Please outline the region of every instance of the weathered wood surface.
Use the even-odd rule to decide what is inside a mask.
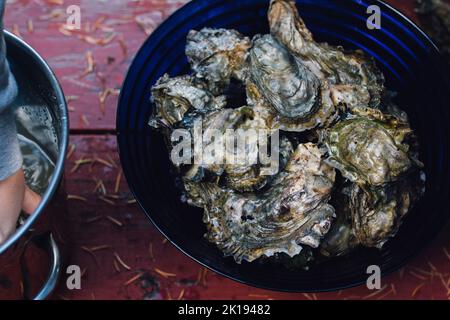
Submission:
[[[149,32],[187,0],[83,0],[79,1],[61,0],[17,0],[8,2],[5,22],[8,29],[18,33],[46,59],[55,72],[62,85],[69,102],[72,132],[71,143],[76,147],[68,162],[66,169],[66,189],[70,197],[67,215],[69,222],[69,232],[65,234],[68,263],[80,265],[84,271],[81,291],[67,291],[63,277],[54,299],[141,299],[145,298],[168,299],[320,299],[385,298],[400,299],[405,298],[448,299],[450,275],[449,255],[450,247],[450,236],[448,227],[429,248],[402,270],[383,279],[384,289],[374,294],[363,287],[346,290],[341,292],[312,295],[277,293],[256,289],[236,283],[221,276],[208,272],[182,254],[173,246],[165,241],[135,204],[127,203],[131,196],[123,177],[116,192],[116,180],[120,171],[115,137],[106,133],[114,131],[117,94],[133,56],[147,36],[136,20],[145,18]],[[71,4],[81,4],[83,32],[68,32],[59,28],[66,21],[65,8]],[[392,4],[414,20],[413,1],[391,0]],[[94,164],[84,164],[74,169],[75,160],[96,160]],[[103,182],[107,196],[102,198],[102,186],[98,187],[99,179]],[[95,67],[91,70],[88,56],[91,52]],[[131,270],[119,264],[115,252]],[[103,108],[99,97],[108,93]],[[18,281],[12,284],[12,290],[20,290]],[[98,135],[80,135],[81,132],[101,133]],[[93,253],[89,253],[89,248],[99,249]],[[104,45],[94,44],[103,41]]]

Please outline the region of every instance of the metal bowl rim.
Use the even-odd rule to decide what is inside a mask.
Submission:
[[[60,132],[58,150],[59,150],[55,167],[50,183],[42,198],[41,202],[36,210],[26,221],[4,244],[0,246],[0,255],[8,249],[22,237],[34,224],[43,212],[50,202],[59,186],[64,171],[65,159],[68,145],[69,135],[69,122],[67,105],[63,91],[54,73],[46,62],[33,48],[20,38],[5,30],[5,38],[7,45],[10,43],[21,49],[28,54],[42,74],[49,80],[51,87],[54,92],[58,105],[57,111],[60,118]]]

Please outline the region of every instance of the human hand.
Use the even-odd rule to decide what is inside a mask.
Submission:
[[[20,213],[22,210],[26,213],[30,214],[34,212],[41,200],[40,196],[29,189],[25,184],[23,170],[20,170],[10,177],[0,182],[0,244],[4,243],[16,230],[16,226]]]
[[[22,205],[22,211],[30,215],[36,210],[39,205],[41,201],[41,196],[36,193],[29,188],[29,187],[25,185],[25,190],[24,199]]]

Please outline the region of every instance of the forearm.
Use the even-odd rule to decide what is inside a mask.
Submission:
[[[5,0],[0,0],[0,181],[4,180],[19,170],[22,164],[22,157],[20,151],[15,122],[14,110],[12,110],[12,103],[17,94],[17,86],[6,59],[6,48],[3,33],[3,17],[5,2]]]

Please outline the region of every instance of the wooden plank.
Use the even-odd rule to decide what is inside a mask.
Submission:
[[[82,282],[82,291],[70,291],[65,288],[65,278],[61,279],[61,285],[54,298],[85,299],[140,299],[152,296],[149,289],[142,288],[154,280],[160,285],[160,295],[154,296],[166,299],[177,298],[184,289],[183,298],[203,299],[305,299],[317,297],[319,299],[364,297],[373,293],[363,286],[338,293],[328,293],[313,295],[278,293],[257,289],[242,285],[208,271],[205,282],[196,283],[201,267],[178,251],[173,245],[164,241],[162,237],[136,205],[128,205],[125,199],[129,199],[130,195],[125,179],[121,179],[120,188],[118,194],[122,200],[111,199],[115,205],[110,205],[99,198],[99,194],[93,192],[96,185],[95,177],[101,178],[108,194],[114,194],[117,175],[121,169],[108,167],[105,163],[85,164],[73,171],[76,161],[96,158],[119,164],[114,136],[72,136],[71,143],[77,147],[69,160],[66,170],[66,186],[68,194],[85,198],[87,202],[70,199],[68,217],[71,228],[70,234],[66,236],[71,253],[69,263],[78,265],[87,270]],[[383,279],[383,284],[394,285],[395,291],[386,298],[410,298],[413,290],[423,283],[426,283],[416,294],[416,298],[426,298],[447,299],[447,292],[436,274],[433,278],[416,270],[425,280],[420,279],[410,272],[417,268],[430,271],[429,261],[447,280],[450,274],[450,265],[444,248],[450,252],[450,232],[443,232],[439,240],[430,248],[411,263],[403,275],[396,273]],[[114,251],[132,269],[128,271],[121,267],[121,272],[116,271],[114,265]],[[98,265],[92,255],[82,249],[83,245],[89,248],[99,246],[110,246],[95,253]],[[126,286],[126,282],[141,273],[145,274],[145,281],[139,280]],[[155,268],[176,275],[165,278],[156,272]],[[107,218],[109,216],[121,222],[124,226],[119,226]],[[376,299],[387,291],[371,297]],[[98,217],[98,221],[88,222]]]

